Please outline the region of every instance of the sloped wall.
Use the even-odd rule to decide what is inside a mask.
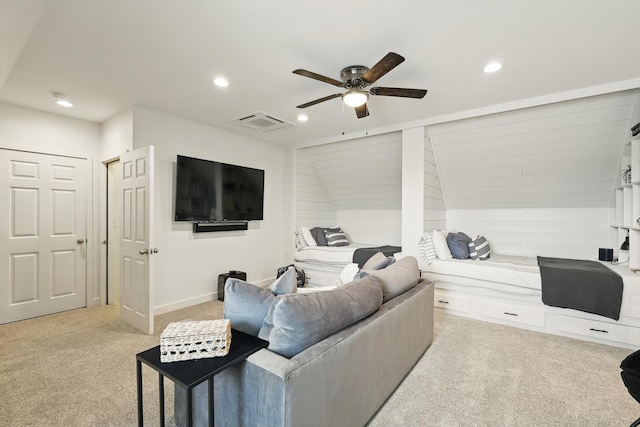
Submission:
[[[612,192],[632,106],[635,100],[634,91],[625,91],[496,114],[430,126],[429,130],[435,153],[448,209],[559,208],[573,208],[610,207]]]
[[[296,224],[307,226],[341,226],[353,241],[359,243],[400,245],[401,237],[401,192],[402,178],[401,155],[401,133],[396,132],[340,142],[298,149],[296,156],[296,187]]]
[[[304,226],[308,227],[319,226],[328,227],[336,224],[337,216],[337,208],[335,204],[331,199],[325,187],[318,177],[310,156],[304,153],[298,152],[296,156],[296,216],[295,220],[296,226]]]
[[[431,126],[429,129],[443,186],[446,206],[446,228],[465,232],[471,237],[481,234],[487,237],[496,253],[522,255],[542,255],[573,258],[597,259],[598,248],[618,246],[609,227],[614,188],[619,185],[619,163],[637,91],[627,91],[580,99]]]

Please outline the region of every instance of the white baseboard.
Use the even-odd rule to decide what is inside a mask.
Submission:
[[[187,299],[160,306],[154,307],[154,315],[159,315],[167,313],[184,308],[203,303],[212,301],[217,300],[217,292],[211,293],[192,298]]]
[[[216,300],[218,299],[218,292],[214,292],[196,297],[178,301],[172,303],[154,307],[154,315],[160,315],[199,304]],[[265,288],[272,284],[275,278],[269,278],[252,283]]]

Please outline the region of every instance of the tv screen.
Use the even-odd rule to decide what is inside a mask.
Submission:
[[[264,170],[245,167],[178,155],[177,160],[176,182],[175,221],[210,221],[208,222],[235,220],[263,220],[264,178]]]

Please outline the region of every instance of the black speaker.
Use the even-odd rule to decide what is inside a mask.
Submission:
[[[609,248],[599,248],[599,258],[597,258],[601,261],[613,261],[613,249]]]
[[[246,272],[232,270],[227,273],[220,274],[218,277],[218,299],[222,301],[224,300],[224,289],[227,278],[235,278],[246,281]]]

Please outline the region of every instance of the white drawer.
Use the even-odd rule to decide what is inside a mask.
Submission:
[[[621,315],[636,318],[640,318],[640,295],[633,294],[629,293],[625,293],[623,297],[622,305],[621,310]]]
[[[545,327],[545,312],[544,308],[529,307],[505,302],[500,302],[484,300],[480,299],[474,303],[474,311],[483,316],[495,319],[540,327]]]
[[[316,272],[306,272],[305,270],[306,284],[305,286],[314,287],[320,287],[324,286],[324,276],[322,273]]]
[[[436,290],[434,296],[434,306],[448,310],[468,313],[470,309],[470,299],[465,296],[456,295],[445,291],[440,290]]]
[[[315,270],[309,270],[305,269],[306,286],[311,287],[315,287],[336,286],[336,278],[337,276],[331,273]]]
[[[563,332],[601,339],[640,346],[640,328],[631,326],[598,321],[561,315],[556,315],[555,318],[558,330]]]

